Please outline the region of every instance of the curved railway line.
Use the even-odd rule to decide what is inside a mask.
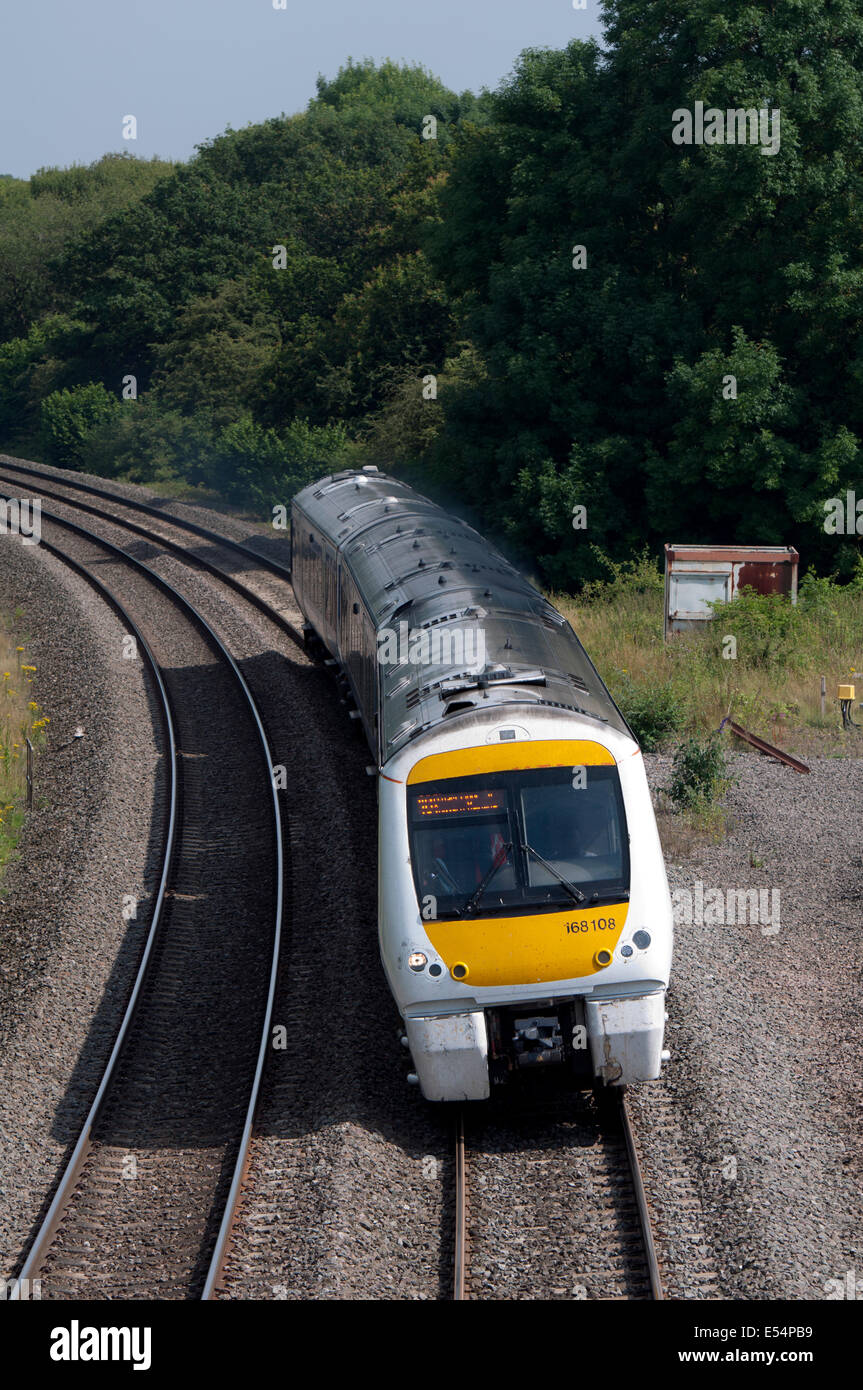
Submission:
[[[290,567],[262,554],[251,546],[184,518],[178,518],[166,512],[163,506],[143,502],[139,499],[125,497],[116,491],[81,482],[78,478],[68,478],[63,476],[66,470],[52,470],[45,468],[37,468],[0,454],[0,471],[11,472],[39,479],[40,483],[50,481],[58,486],[124,505],[129,509],[154,517],[159,517],[185,530],[206,540],[217,540],[238,555],[259,562],[283,579],[290,579]],[[78,501],[77,505],[83,509],[84,505]]]
[[[240,1188],[268,1040],[282,926],[283,858],[281,817],[267,736],[252,693],[232,655],[207,621],[166,579],[109,541],[66,519],[43,512],[43,520],[72,537],[72,548],[42,541],[46,548],[84,577],[118,612],[151,671],[159,697],[170,786],[160,881],[136,977],[111,1055],[82,1130],[22,1267],[20,1279],[41,1279],[43,1297],[211,1297],[215,1289]]]
[[[255,1105],[266,1057],[282,926],[283,832],[272,777],[267,777],[272,805],[270,874],[278,903],[268,931],[268,969],[257,959],[257,980],[268,982],[258,1001],[254,1059],[247,1048],[243,1106],[234,1105],[232,1133],[217,1132],[229,1109],[224,1086],[232,1052],[243,1051],[238,1030],[250,1007],[247,986],[227,1032],[233,1040],[207,1056],[217,1025],[202,1037],[183,1027],[183,970],[170,964],[171,917],[197,898],[206,881],[205,839],[224,847],[230,838],[201,826],[213,791],[191,787],[199,757],[185,755],[206,736],[201,727],[188,740],[188,705],[174,688],[177,673],[161,650],[166,628],[152,617],[138,623],[120,597],[65,549],[42,543],[78,571],[116,608],[150,666],[155,689],[161,690],[165,749],[179,748],[170,788],[162,875],[127,1012],[89,1115],[21,1271],[21,1278],[42,1277],[43,1297],[214,1297],[249,1158]],[[587,1242],[587,1226],[616,1241],[608,1292],[597,1274],[585,1297],[664,1297],[626,1097],[614,1105],[579,1115],[572,1130],[558,1127],[560,1179],[570,1192],[586,1182],[585,1192],[572,1198],[581,1210],[582,1228],[566,1256],[577,1279],[584,1275],[573,1252]],[[287,613],[283,585],[291,577],[288,566],[235,539],[137,499],[0,458],[0,492],[38,481],[37,494],[127,532],[139,554],[142,542],[181,559],[188,568],[206,571],[302,645],[304,637]],[[257,752],[244,740],[235,762],[245,774],[256,758],[268,772],[274,764],[261,716],[235,661],[211,625],[168,581],[120,546],[64,517],[42,511],[46,526],[59,526],[84,546],[91,568],[125,567],[185,614],[189,637],[200,649],[200,667],[199,725],[207,724],[214,768],[239,720],[255,724]],[[136,1224],[125,1214],[115,1221],[111,1259],[99,1249],[119,1191],[129,1195],[147,1184],[122,1177],[122,1162],[135,1155],[146,1180],[148,1154],[183,1127],[177,1098],[209,1070],[220,1078],[210,1095],[218,1102],[192,1124],[195,1138],[186,1195],[176,1188],[170,1196],[184,1234],[165,1239],[158,1201]],[[482,1209],[486,1143],[473,1141],[473,1115],[466,1139],[463,1110],[457,1116],[453,1298],[495,1296],[494,1283],[478,1273],[479,1255],[494,1232]],[[240,868],[261,838],[257,832],[234,845],[236,875],[261,887],[261,866]],[[204,965],[213,939],[199,914],[184,946]],[[573,1175],[573,1149],[597,1160],[603,1171]],[[216,653],[223,689],[217,699],[203,690]],[[229,932],[221,937],[213,962],[222,973],[230,961]],[[247,816],[233,807],[235,826],[253,827],[261,797]],[[238,980],[225,990],[212,980],[217,996],[237,997]],[[159,1086],[174,1081],[174,1105],[167,1105]],[[127,1239],[128,1230],[144,1232],[143,1252]],[[182,874],[184,852],[195,862],[190,880]],[[532,1118],[541,1128],[549,1122],[541,1107]],[[470,1180],[473,1198],[469,1229],[467,1191]],[[169,1067],[160,1070],[155,1060],[160,1050]],[[139,1112],[129,1098],[137,1083]],[[200,822],[188,822],[193,802]],[[233,701],[224,698],[229,683],[234,687]]]
[[[277,585],[272,585],[268,596],[261,591],[261,584],[252,587],[236,576],[237,560],[243,561],[246,568],[265,571],[282,584],[290,581],[290,568],[243,543],[221,533],[165,512],[164,508],[127,498],[117,493],[73,480],[59,479],[53,474],[9,462],[0,456],[0,489],[7,480],[19,485],[18,473],[39,480],[41,495],[113,524],[152,543],[156,542],[167,551],[181,558],[185,564],[198,567],[212,574],[282,628],[295,641],[303,645],[303,634],[285,615]],[[210,555],[164,533],[165,528],[203,539],[215,550],[222,549],[230,558],[229,564],[220,564]],[[160,528],[147,527],[122,515],[123,511],[137,512],[160,524]],[[80,493],[110,502],[118,512],[81,499]]]

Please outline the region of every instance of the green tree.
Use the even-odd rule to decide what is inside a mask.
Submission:
[[[325,473],[346,466],[351,448],[345,432],[340,426],[314,427],[301,420],[293,421],[281,435],[257,424],[248,415],[224,427],[216,438],[206,472],[206,480],[231,501],[252,506],[266,514],[276,505],[288,505],[293,494]]]
[[[214,294],[191,299],[179,312],[169,340],[152,348],[156,368],[152,385],[162,399],[191,414],[205,408],[217,424],[226,424],[250,408],[259,394],[259,379],[266,373],[279,343],[278,331],[251,278],[225,281]]]
[[[42,401],[41,420],[44,455],[49,462],[60,467],[79,468],[84,444],[88,435],[95,427],[116,418],[123,408],[119,399],[107,391],[101,383],[89,383],[70,390],[65,389],[53,392]]]
[[[69,244],[107,217],[133,204],[176,166],[158,159],[144,160],[120,154],[108,155],[88,166],[76,165],[66,169],[42,169],[30,181],[10,180],[0,181],[0,341],[25,334],[38,315],[67,308],[71,300],[65,282],[51,273],[52,262]]]
[[[863,435],[860,207],[863,154],[857,134],[863,102],[863,17],[859,3],[810,1],[761,8],[736,0],[606,0],[606,47],[573,42],[564,52],[527,51],[492,101],[491,127],[462,130],[427,252],[456,304],[462,332],[474,340],[487,366],[482,380],[444,405],[448,471],[460,470],[470,502],[486,497],[494,524],[529,553],[546,556],[558,580],[590,573],[592,551],[565,532],[572,503],[587,504],[590,540],[620,556],[644,533],[656,544],[681,524],[702,539],[796,542],[810,559],[836,556],[818,522],[818,508],[835,490],[855,484]],[[672,139],[673,113],[698,101],[721,108],[781,109],[779,153],[765,156],[758,145],[677,145]],[[739,374],[737,400],[722,399],[723,376]],[[586,247],[586,266],[574,269],[572,250]]]

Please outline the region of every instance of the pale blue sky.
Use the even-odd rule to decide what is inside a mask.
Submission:
[[[587,0],[586,10],[574,10],[572,0],[287,0],[286,10],[274,10],[272,0],[2,0],[0,23],[0,172],[25,178],[42,166],[92,162],[107,151],[125,149],[145,157],[188,158],[198,143],[226,129],[303,109],[314,92],[317,73],[333,76],[348,57],[419,61],[456,91],[496,86],[524,47],[562,47],[571,39],[600,34],[597,0]],[[130,113],[138,118],[138,140],[122,139],[122,119]]]

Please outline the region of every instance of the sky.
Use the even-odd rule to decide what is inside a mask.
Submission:
[[[572,38],[599,37],[598,0],[585,0],[586,9],[574,9],[573,0],[284,0],[285,9],[273,8],[283,0],[0,0],[0,171],[25,179],[41,167],[93,162],[109,151],[126,150],[143,157],[188,159],[196,145],[226,129],[302,110],[314,93],[317,74],[333,77],[348,58],[419,62],[457,92],[496,87],[525,47],[562,47]],[[137,139],[123,139],[123,121],[128,114],[136,117]]]

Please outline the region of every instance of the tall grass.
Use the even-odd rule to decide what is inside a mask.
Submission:
[[[837,742],[863,755],[863,734],[841,737],[836,688],[854,670],[863,671],[863,560],[853,583],[844,586],[811,574],[802,581],[796,607],[780,596],[762,596],[749,589],[730,603],[714,605],[715,618],[700,632],[677,635],[666,643],[663,638],[664,579],[657,562],[646,553],[620,566],[607,561],[610,578],[587,585],[579,598],[553,595],[551,600],[567,616],[627,718],[648,750],[677,732],[704,733],[717,728],[726,715],[773,742],[792,731]],[[820,713],[820,675],[827,677],[826,717]],[[736,638],[736,658],[727,658],[723,653],[732,649],[726,638]],[[858,681],[857,700],[863,699],[863,682]]]
[[[8,864],[16,857],[18,841],[26,814],[26,739],[30,739],[36,752],[44,746],[48,717],[43,715],[33,695],[36,667],[27,661],[24,647],[16,644],[14,638],[0,625],[0,884]]]

